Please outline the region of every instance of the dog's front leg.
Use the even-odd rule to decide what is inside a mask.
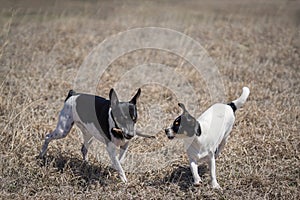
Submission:
[[[122,165],[124,162],[125,158],[129,145],[129,141],[127,141],[124,145],[120,147],[120,150],[119,161]]]
[[[215,157],[213,152],[211,152],[210,160],[209,161],[209,165],[211,176],[211,183],[213,188],[217,189],[221,189],[221,188],[217,181],[216,176],[216,170],[215,161]]]
[[[190,158],[189,157],[190,163],[190,168],[193,176],[194,182],[194,186],[199,186],[202,181],[198,173],[198,166],[194,159]]]
[[[113,167],[117,170],[120,176],[121,180],[125,183],[127,182],[126,176],[122,167],[117,156],[116,147],[116,145],[111,142],[109,142],[107,146],[107,150],[110,158],[112,162]]]

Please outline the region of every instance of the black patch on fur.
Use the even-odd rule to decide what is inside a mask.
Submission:
[[[196,134],[196,136],[200,136],[202,132],[201,133],[201,128],[199,122],[198,124],[198,128]]]
[[[80,94],[80,95],[76,100],[76,109],[81,120],[85,123],[93,123],[98,130],[102,130],[109,141],[111,141],[111,136],[109,130],[109,115],[110,101],[104,98],[97,96],[86,94]]]
[[[69,90],[68,94],[64,102],[65,102],[72,96],[76,94],[77,93],[73,90]]]
[[[181,116],[178,117],[174,120],[172,128],[175,133],[178,133],[179,127],[180,129],[181,121]]]
[[[229,105],[232,109],[234,113],[237,109],[237,108],[233,102],[226,104]]]
[[[217,147],[214,153],[215,155],[215,157],[218,151],[218,147]]]
[[[131,99],[129,103],[131,103],[135,105],[136,105],[137,100],[139,97],[141,93],[141,89],[139,88],[137,92],[133,98]]]

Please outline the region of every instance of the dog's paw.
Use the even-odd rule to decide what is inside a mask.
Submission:
[[[120,160],[119,161],[122,166],[125,162],[125,158],[123,158]]]
[[[193,187],[198,187],[202,184],[202,180],[200,179],[196,181],[194,181],[193,185],[195,186]]]
[[[128,182],[126,177],[120,176],[121,179],[124,184],[126,184]]]
[[[201,184],[201,182],[196,182],[198,183],[193,183],[194,188],[195,187],[199,187]]]
[[[113,164],[111,164],[110,167],[111,168],[117,171],[118,171],[117,167]]]
[[[45,160],[46,156],[40,153],[40,154],[36,156],[36,159]]]
[[[212,187],[213,189],[222,190],[222,189],[218,183],[216,182],[212,182]]]

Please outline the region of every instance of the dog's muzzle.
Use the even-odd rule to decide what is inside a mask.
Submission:
[[[133,138],[134,136],[133,135],[125,134],[124,133],[124,137],[129,140]]]
[[[167,134],[168,139],[174,139],[174,137],[175,137],[172,129],[170,128],[166,128],[165,130],[166,136]]]
[[[123,135],[125,138],[125,139],[129,140],[133,138],[135,135],[135,131],[129,131],[125,129],[123,129]]]
[[[118,135],[120,136],[118,137],[123,137],[128,140],[132,139],[134,136],[134,134],[132,135],[125,132],[124,129],[116,128],[112,128],[112,132],[113,132]]]

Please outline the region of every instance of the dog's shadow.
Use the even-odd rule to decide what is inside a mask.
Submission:
[[[72,174],[77,178],[73,178],[71,184],[76,185],[84,190],[86,190],[89,186],[94,185],[100,184],[102,186],[108,186],[116,180],[112,180],[111,172],[116,170],[114,170],[109,166],[104,166],[98,163],[94,164],[91,162],[86,162],[80,159],[75,156],[71,157],[60,154],[56,156],[49,155],[43,159],[37,158],[37,163],[42,167],[49,167],[56,168],[58,172],[62,173],[66,170],[71,170]],[[158,179],[150,181],[145,185],[156,187],[161,187],[161,185],[170,184],[174,184],[179,186],[180,190],[186,191],[193,187],[193,179],[191,171],[189,165],[183,166],[177,166],[172,170],[171,174],[166,175],[163,179]],[[206,165],[199,165],[198,170],[200,177],[203,177],[208,170]]]
[[[178,185],[180,190],[184,191],[188,191],[189,189],[194,188],[193,181],[193,177],[189,166],[187,165],[183,166],[178,166],[172,170],[172,173],[166,176],[161,180],[157,180],[150,183],[149,185],[156,187],[160,187],[162,185],[169,184],[173,184]],[[206,165],[199,165],[198,170],[199,175],[202,179],[205,173],[207,173],[208,169]]]
[[[70,170],[76,178],[72,178],[72,185],[76,185],[80,187],[85,190],[92,185],[100,184],[102,186],[107,186],[111,180],[106,177],[110,177],[113,170],[110,166],[104,166],[100,164],[94,164],[91,162],[87,162],[75,157],[68,157],[61,154],[57,156],[48,155],[48,156],[44,158],[37,158],[38,164],[42,167],[51,167],[56,168],[58,172],[64,173],[65,170]]]

